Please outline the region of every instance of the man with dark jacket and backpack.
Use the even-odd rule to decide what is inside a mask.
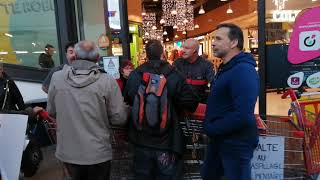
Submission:
[[[184,136],[179,125],[180,115],[182,111],[194,111],[198,104],[197,99],[192,90],[183,77],[168,63],[160,59],[163,52],[163,48],[159,40],[150,40],[146,46],[146,52],[148,61],[140,66],[130,74],[124,93],[125,99],[132,107],[132,118],[129,124],[129,138],[134,146],[134,169],[136,180],[149,180],[158,179],[165,180],[182,179],[182,167],[183,163],[181,158],[185,148]]]
[[[214,55],[222,59],[223,63],[215,77],[208,101],[204,126],[204,131],[210,138],[207,154],[203,167],[202,176],[204,180],[220,179],[219,177],[223,175],[229,180],[251,180],[251,170],[250,161],[253,156],[254,150],[258,142],[258,136],[254,112],[255,105],[259,91],[259,78],[255,69],[256,63],[251,54],[242,52],[243,46],[243,32],[239,27],[233,24],[222,24],[218,26],[213,45]]]

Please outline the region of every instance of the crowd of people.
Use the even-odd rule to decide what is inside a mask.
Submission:
[[[87,40],[68,44],[65,49],[68,63],[52,69],[43,84],[43,90],[48,93],[47,112],[57,120],[57,139],[56,156],[64,165],[64,177],[76,180],[89,179],[102,180],[109,179],[112,156],[112,150],[110,141],[112,125],[128,127],[129,142],[133,145],[133,171],[137,180],[175,180],[182,179],[184,171],[182,158],[185,152],[185,138],[179,124],[185,113],[195,111],[200,102],[207,104],[207,108],[204,123],[204,133],[210,138],[204,163],[201,169],[201,175],[204,180],[219,179],[224,176],[229,180],[251,180],[251,174],[250,161],[253,156],[253,152],[258,142],[258,134],[254,116],[254,109],[259,90],[259,79],[255,69],[255,61],[251,55],[243,52],[243,32],[239,27],[233,24],[219,24],[213,43],[214,56],[222,59],[222,64],[216,73],[210,62],[198,55],[199,44],[196,39],[187,39],[182,46],[182,56],[171,65],[165,60],[163,54],[164,50],[160,40],[149,40],[145,47],[147,61],[135,69],[130,61],[122,61],[120,70],[121,78],[116,81],[97,65],[99,57],[99,50],[95,43]],[[3,74],[0,82],[9,82]],[[34,108],[33,113],[40,112],[42,108]],[[2,92],[0,103],[5,103]],[[17,99],[14,104],[24,104]],[[16,89],[15,85],[11,83],[11,88]],[[6,88],[6,83],[0,83]],[[20,109],[26,108],[21,105]]]

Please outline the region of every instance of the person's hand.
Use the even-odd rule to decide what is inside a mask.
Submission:
[[[36,114],[37,114],[45,109],[41,108],[43,107],[39,107],[37,106],[33,108],[33,112]]]

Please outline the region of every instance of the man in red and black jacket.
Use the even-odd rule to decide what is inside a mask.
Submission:
[[[208,87],[208,83],[210,83],[214,76],[214,71],[211,63],[205,59],[199,56],[199,42],[195,39],[189,39],[187,40],[186,40],[182,47],[182,58],[175,60],[173,64],[177,69],[179,71],[184,75],[187,80],[187,83],[192,86],[192,88],[195,93],[199,98],[201,102],[205,103],[207,101],[209,89]]]

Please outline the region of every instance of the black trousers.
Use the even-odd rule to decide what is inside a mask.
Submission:
[[[109,180],[110,178],[111,161],[107,161],[102,163],[91,165],[78,165],[74,164],[64,163],[64,176],[69,177],[69,179],[74,180]]]
[[[184,178],[182,178],[183,172],[183,160],[173,153],[165,150],[158,150],[150,148],[142,147],[135,147],[134,152],[134,166],[135,180],[180,180]]]

